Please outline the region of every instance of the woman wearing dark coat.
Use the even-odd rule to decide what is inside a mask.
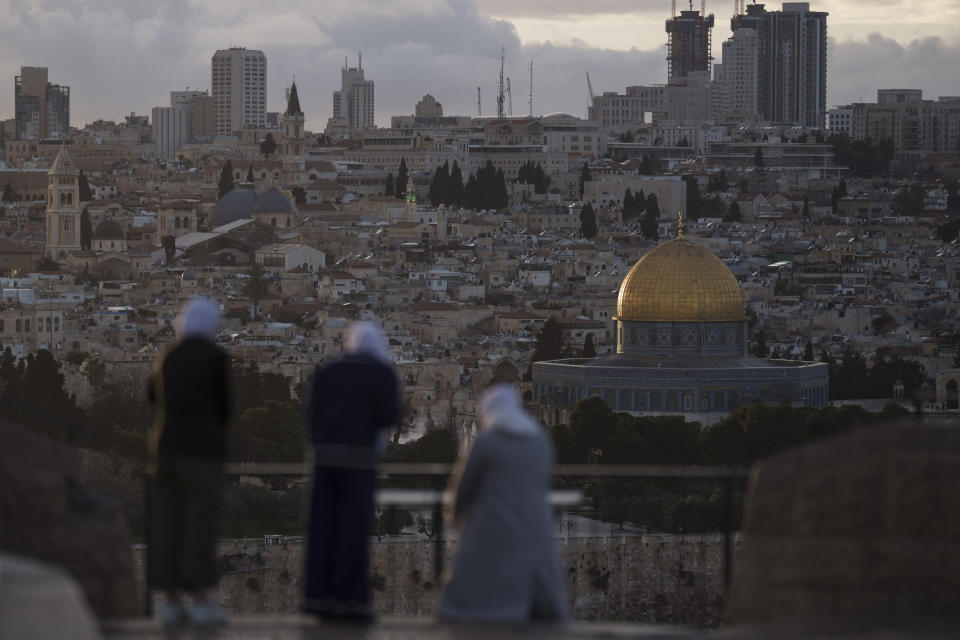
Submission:
[[[399,421],[399,387],[384,335],[375,324],[359,321],[349,327],[344,356],[315,370],[307,415],[309,436],[313,444],[315,461],[306,558],[304,612],[335,620],[370,621],[373,615],[369,591],[369,538],[372,532],[377,469],[386,441],[387,429]]]
[[[513,387],[504,384],[491,387],[481,401],[481,428],[458,478],[454,477],[455,495],[453,522],[461,530],[451,576],[443,592],[439,612],[441,619],[448,621],[518,622],[535,621],[561,621],[567,619],[567,602],[564,579],[553,534],[552,516],[548,502],[553,452],[548,434],[522,407],[521,401]]]
[[[221,609],[207,598],[207,591],[217,583],[218,576],[215,555],[222,491],[222,469],[227,453],[226,425],[229,414],[229,356],[214,343],[219,323],[219,309],[211,300],[196,298],[186,304],[177,320],[178,340],[159,362],[151,384],[151,397],[157,406],[157,424],[160,430],[157,446],[152,538],[150,542],[150,577],[152,585],[166,593],[166,604],[159,610],[164,624],[173,625],[191,621],[203,625],[223,624],[227,619]],[[193,596],[193,606],[188,610],[180,599],[184,593]]]

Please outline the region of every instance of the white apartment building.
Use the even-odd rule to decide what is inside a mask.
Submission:
[[[267,64],[266,57],[262,51],[236,47],[215,52],[212,58],[212,93],[214,101],[214,129],[216,135],[230,136],[237,135],[245,126],[266,127],[267,85]]]
[[[374,127],[374,107],[375,103],[374,80],[365,80],[361,61],[357,68],[349,68],[345,65],[342,69],[342,84],[341,89],[333,93],[333,119],[345,121],[349,129],[365,129]]]
[[[152,112],[152,120],[154,141],[156,145],[157,158],[162,161],[168,161],[176,159],[177,151],[190,141],[190,130],[191,114],[189,106],[178,106],[176,107],[153,107]]]
[[[760,40],[757,29],[740,28],[735,31],[732,37],[722,44],[722,64],[716,65],[717,73],[715,78],[726,89],[723,114],[745,119],[758,115],[758,98],[757,87],[759,51]]]
[[[853,115],[854,109],[850,106],[843,106],[828,110],[827,115],[827,127],[830,133],[843,133],[852,137],[853,133]]]

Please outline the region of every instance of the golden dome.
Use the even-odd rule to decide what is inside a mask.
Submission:
[[[678,321],[682,322],[703,321],[740,321],[744,318],[742,293],[739,284],[728,267],[708,249],[686,238],[678,238],[663,244],[644,255],[631,269],[621,284],[617,305],[618,321]]]

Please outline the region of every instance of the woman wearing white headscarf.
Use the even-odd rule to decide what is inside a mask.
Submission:
[[[177,624],[190,621],[200,624],[222,624],[226,620],[222,611],[206,598],[206,592],[218,582],[215,551],[222,491],[222,467],[227,454],[226,425],[229,413],[229,356],[213,342],[219,326],[219,308],[207,298],[194,298],[186,304],[177,320],[177,340],[159,361],[151,386],[151,396],[157,407],[158,440],[152,538],[150,542],[150,579],[153,586],[167,593],[167,600],[160,613],[165,624]],[[183,593],[191,593],[195,604],[187,610],[180,598]]]
[[[510,385],[502,384],[488,389],[481,400],[481,429],[460,473],[451,486],[455,488],[453,524],[462,528],[451,578],[444,589],[439,612],[442,619],[450,621],[522,622],[527,621],[561,621],[568,617],[563,575],[553,535],[552,516],[548,502],[553,452],[548,434],[524,409],[516,392]]]
[[[304,611],[332,620],[369,621],[373,613],[369,592],[369,561],[368,540],[372,530],[377,467],[387,429],[399,422],[399,386],[385,338],[379,327],[369,322],[355,322],[349,327],[343,357],[318,369],[314,374],[307,418],[307,429],[314,448],[314,473],[304,581]]]

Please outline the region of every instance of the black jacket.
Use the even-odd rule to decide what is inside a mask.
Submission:
[[[374,448],[379,430],[398,423],[400,416],[399,388],[397,378],[392,368],[370,356],[362,354],[346,355],[330,364],[317,368],[314,375],[308,413],[308,427],[311,439],[319,452],[330,445],[354,448]]]
[[[159,419],[162,429],[158,447],[158,453],[224,458],[227,454],[226,425],[230,410],[229,382],[230,368],[229,356],[215,344],[202,338],[188,337],[168,351],[159,366],[151,386],[151,397],[158,406]]]

